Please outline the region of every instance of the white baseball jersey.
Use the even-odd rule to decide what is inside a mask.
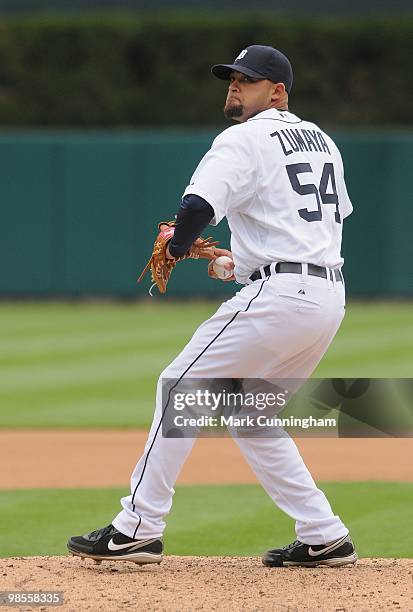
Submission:
[[[195,331],[190,341],[160,376],[157,389],[155,415],[144,452],[131,475],[131,493],[122,499],[122,509],[111,523],[122,533],[134,539],[160,538],[165,528],[165,518],[171,508],[174,483],[195,442],[193,437],[171,437],[162,435],[162,426],[165,415],[174,416],[170,393],[163,393],[163,379],[179,381],[185,379],[256,378],[266,380],[307,379],[316,367],[339,327],[345,312],[345,289],[341,278],[308,275],[304,265],[302,274],[275,274],[247,283],[249,275],[262,265],[278,261],[291,261],[338,267],[343,263],[340,253],[342,220],[352,209],[345,186],[340,155],[332,140],[315,125],[301,120],[290,112],[269,110],[225,131],[215,139],[212,147],[202,160],[185,192],[199,195],[211,204],[215,212],[214,225],[226,215],[232,234],[231,242],[237,282],[246,284]],[[326,544],[347,536],[348,530],[339,517],[335,515],[323,492],[317,488],[293,440],[288,437],[236,437],[236,432],[230,432],[271,499],[295,521],[297,538],[308,545]]]
[[[217,225],[226,216],[231,232],[231,249],[234,260],[236,281],[245,284],[252,272],[261,266],[278,261],[309,263],[338,269],[343,263],[341,252],[342,222],[353,210],[345,184],[341,155],[333,140],[316,125],[306,121],[287,111],[269,109],[258,114],[243,123],[228,128],[215,139],[211,148],[198,165],[184,194],[194,194],[203,198],[213,207],[215,215],[210,224]]]

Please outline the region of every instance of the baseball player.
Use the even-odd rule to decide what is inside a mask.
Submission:
[[[345,312],[345,292],[340,251],[343,221],[353,209],[345,186],[341,156],[334,142],[320,127],[293,114],[288,107],[293,78],[290,62],[284,54],[270,46],[252,45],[241,51],[233,63],[213,65],[212,74],[229,82],[224,114],[237,123],[220,133],[200,163],[185,190],[177,216],[175,231],[167,247],[166,258],[177,259],[184,256],[209,224],[216,225],[226,216],[231,233],[231,251],[215,248],[215,256],[229,255],[232,261],[228,266],[240,288],[235,296],[223,303],[215,314],[200,326],[184,349],[162,373],[158,383],[154,419],[144,451],[131,476],[131,494],[121,500],[122,509],[109,526],[69,540],[68,547],[73,554],[94,559],[129,560],[142,564],[162,561],[164,520],[171,507],[174,484],[195,442],[194,438],[170,438],[162,436],[162,419],[170,406],[162,395],[162,379],[208,378],[307,379],[314,370],[337,332]],[[336,566],[355,563],[357,556],[348,530],[315,483],[290,437],[246,437],[234,439],[262,485],[275,504],[295,521],[297,539],[291,544],[264,553],[263,563],[268,566],[298,565],[313,566],[321,564]],[[210,264],[209,275],[215,276]]]

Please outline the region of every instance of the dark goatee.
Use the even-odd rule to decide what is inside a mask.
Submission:
[[[243,106],[239,104],[240,105],[237,105],[225,106],[224,110],[224,114],[227,119],[232,119],[237,118],[242,116],[243,112]]]

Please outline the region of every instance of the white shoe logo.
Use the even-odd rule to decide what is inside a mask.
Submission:
[[[330,552],[341,546],[341,545],[345,540],[347,537],[347,535],[335,542],[318,551],[314,551],[310,546],[308,550],[308,554],[311,556],[316,557],[314,556],[319,556],[328,552]]]
[[[112,537],[112,539],[108,542],[108,549],[112,551],[115,551],[124,549],[136,546],[137,542],[131,542],[123,544],[115,544]]]

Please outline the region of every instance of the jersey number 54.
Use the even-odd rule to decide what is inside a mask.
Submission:
[[[300,217],[309,222],[318,221],[322,221],[322,211],[321,204],[334,204],[336,208],[335,211],[335,221],[341,224],[341,219],[339,211],[339,204],[333,164],[329,162],[324,164],[319,187],[312,183],[301,184],[297,175],[304,173],[312,173],[313,171],[310,163],[299,163],[287,165],[286,169],[291,185],[295,192],[301,195],[306,195],[313,194],[316,199],[318,210],[310,211],[306,208],[299,209],[298,213]],[[331,183],[331,192],[327,193],[329,178]]]

